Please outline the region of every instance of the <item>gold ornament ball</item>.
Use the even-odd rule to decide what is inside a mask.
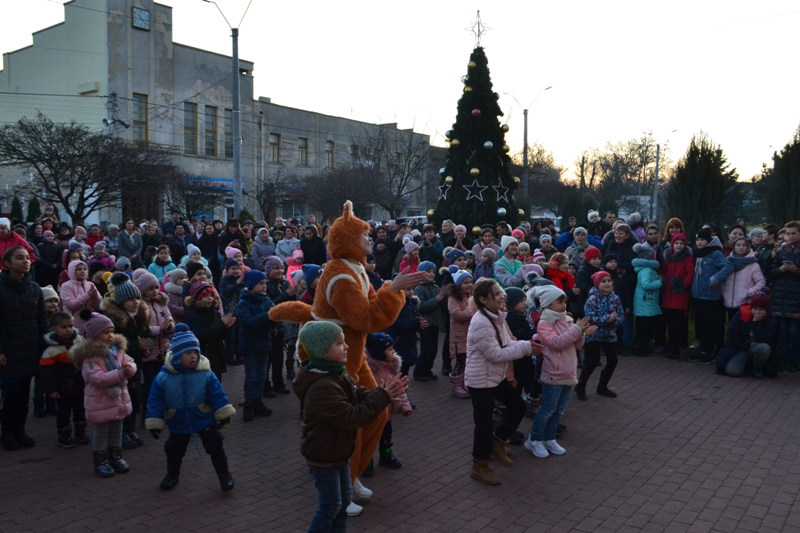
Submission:
[[[507,133],[509,130],[510,129],[508,125],[507,124],[503,124],[501,127],[501,130],[505,133]]]
[[[470,171],[470,175],[474,177],[476,177],[480,174],[480,170],[476,168],[472,168]]]
[[[471,93],[473,90],[474,89],[470,86],[466,86],[464,89],[464,92],[467,93]]]
[[[434,214],[434,209],[429,209],[427,213],[427,215],[429,219],[433,218]]]
[[[447,176],[445,179],[445,184],[450,185],[452,185],[454,182],[454,178],[451,176]]]
[[[520,178],[519,177],[515,177],[514,176],[513,181],[516,186],[519,186],[521,182]]]
[[[481,227],[477,226],[474,226],[472,229],[472,233],[475,235],[479,235],[481,231]]]
[[[451,146],[456,148],[460,146],[460,141],[457,139],[453,139],[449,142]]]
[[[475,68],[476,68],[477,64],[473,61],[469,61],[468,64],[468,68],[472,69]]]
[[[509,145],[505,144],[503,146],[503,151],[505,152],[509,152],[510,150],[510,149]]]
[[[524,217],[525,215],[525,213],[523,209],[518,209],[518,213],[519,217]]]

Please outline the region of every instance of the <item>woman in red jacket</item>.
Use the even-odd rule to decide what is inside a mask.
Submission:
[[[662,279],[662,285],[665,289],[663,296],[662,309],[667,324],[669,340],[667,350],[667,357],[674,359],[678,359],[680,348],[688,345],[688,312],[692,283],[695,272],[695,262],[687,242],[686,236],[682,233],[676,233],[671,240],[671,247],[665,251],[661,269]]]

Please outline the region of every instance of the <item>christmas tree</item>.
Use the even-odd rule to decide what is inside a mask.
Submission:
[[[39,200],[34,196],[28,203],[26,222],[35,222],[37,218],[41,215],[41,210]]]
[[[481,225],[487,223],[494,225],[502,220],[515,227],[524,214],[514,203],[513,193],[521,181],[510,173],[511,160],[508,155],[509,148],[504,137],[509,128],[499,120],[503,115],[498,103],[499,95],[493,91],[486,56],[482,47],[478,45],[472,52],[468,66],[467,75],[463,78],[464,90],[458,102],[456,122],[446,133],[449,143],[446,166],[440,170],[439,199],[436,209],[428,213],[438,226],[444,219],[450,219],[477,234]]]
[[[13,198],[11,205],[11,211],[10,216],[12,224],[16,224],[24,221],[22,206],[20,199],[15,195]]]

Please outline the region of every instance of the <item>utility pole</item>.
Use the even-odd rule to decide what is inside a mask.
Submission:
[[[233,149],[233,158],[234,218],[237,218],[242,209],[242,182],[241,159],[241,149],[242,141],[241,137],[240,110],[240,93],[238,39],[239,32],[238,28],[231,28],[232,46],[232,93]]]
[[[528,110],[527,108],[523,110],[524,122],[524,129],[523,136],[524,134],[523,161],[523,182],[527,185],[528,159]]]
[[[657,144],[656,160],[655,175],[655,180],[653,196],[653,206],[651,209],[651,220],[655,223],[657,223],[658,209],[658,187],[659,173],[660,151],[660,144]]]

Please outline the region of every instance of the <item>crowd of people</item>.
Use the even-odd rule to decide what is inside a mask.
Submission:
[[[167,472],[160,489],[170,490],[178,484],[182,457],[192,434],[198,434],[226,492],[234,487],[219,431],[235,412],[221,383],[228,366],[243,364],[242,419],[248,423],[273,412],[263,401],[296,390],[304,419],[302,447],[321,495],[311,531],[342,529],[346,518],[362,511],[349,497],[367,498],[372,494],[356,476],[373,476],[372,460],[351,477],[343,475],[356,429],[376,423],[387,406],[389,415],[378,436],[379,466],[401,468],[393,451],[391,414],[412,415],[415,407],[406,392],[407,377],[421,383],[438,379],[434,366],[441,345],[441,374],[449,379],[452,396],[471,400],[475,422],[472,477],[491,486],[501,482],[488,463],[514,464],[505,444],[521,444],[537,458],[566,453],[556,439],[567,429],[560,421],[573,394],[584,402],[594,369],[602,367],[595,392],[610,399],[618,396],[609,386],[620,356],[662,356],[715,366],[717,374],[758,379],[800,370],[800,221],[748,230],[740,220],[723,230],[709,223],[690,238],[677,217],[660,227],[633,213],[624,218],[591,210],[582,224],[572,217],[561,232],[546,218],[512,228],[504,222],[484,225],[476,236],[449,219],[439,226],[369,221],[350,265],[370,302],[394,283],[400,301],[384,318],[386,327],[368,332],[363,351],[378,388],[364,388],[364,380],[345,371],[347,320],[314,318],[309,323],[272,319],[274,307],[291,302],[333,305],[330,286],[316,293],[324,272],[338,256],[328,237],[331,224],[293,218],[274,222],[185,221],[177,210],[161,223],[126,219],[118,226],[59,222],[49,204],[39,221],[27,224],[0,219],[0,382],[3,397],[1,446],[8,451],[35,445],[24,429],[32,394],[35,417],[55,416],[54,441],[65,449],[91,443],[95,473],[102,478],[130,470],[121,452],[144,444],[138,433],[143,426],[156,438],[167,427]],[[534,419],[528,436],[517,430],[525,416]],[[693,315],[696,343],[690,346],[689,319]],[[323,503],[323,485],[336,494]]]

